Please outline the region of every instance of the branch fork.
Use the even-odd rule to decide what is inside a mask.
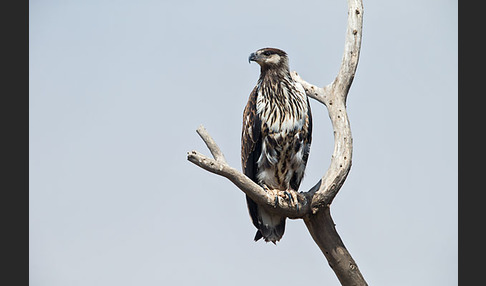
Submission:
[[[348,0],[348,24],[341,67],[335,79],[329,84],[323,87],[316,86],[305,81],[295,72],[290,73],[294,80],[303,86],[308,97],[318,101],[326,106],[333,126],[334,142],[334,148],[330,165],[324,175],[310,190],[303,192],[288,190],[287,193],[276,190],[264,189],[236,169],[228,165],[220,149],[204,127],[200,126],[196,131],[205,143],[214,158],[210,158],[194,150],[187,153],[187,160],[210,172],[226,177],[259,205],[270,211],[292,219],[302,218],[314,240],[325,256],[342,285],[367,285],[356,264],[344,245],[337,232],[330,214],[330,205],[344,183],[350,170],[352,162],[353,141],[346,106],[347,95],[355,75],[358,62],[361,44],[363,8],[362,0]]]

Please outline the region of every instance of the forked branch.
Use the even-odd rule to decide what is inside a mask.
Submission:
[[[333,128],[334,138],[334,148],[329,168],[316,185],[307,192],[292,192],[293,201],[289,201],[277,191],[266,191],[242,173],[228,165],[220,149],[202,125],[197,131],[209,149],[214,159],[207,157],[196,151],[188,152],[188,160],[206,170],[225,177],[231,181],[258,204],[264,206],[269,210],[290,218],[303,218],[308,229],[313,238],[327,259],[342,285],[367,285],[356,264],[347,250],[337,232],[330,214],[330,205],[346,179],[351,167],[353,146],[352,136],[346,108],[347,95],[355,75],[360,53],[362,30],[363,4],[361,0],[348,0],[348,20],[342,64],[338,73],[333,82],[323,87],[318,87],[303,80],[296,72],[292,72],[293,79],[302,84],[308,96],[324,104],[327,108]]]

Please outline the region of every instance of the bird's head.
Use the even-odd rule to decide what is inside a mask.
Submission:
[[[279,49],[275,48],[262,48],[253,53],[250,54],[249,59],[248,57],[249,62],[254,61],[258,63],[263,69],[282,68],[288,69],[288,60],[287,53]]]

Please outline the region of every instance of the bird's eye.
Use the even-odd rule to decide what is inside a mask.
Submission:
[[[269,51],[265,51],[262,53],[266,56],[270,56],[271,54],[271,52]]]

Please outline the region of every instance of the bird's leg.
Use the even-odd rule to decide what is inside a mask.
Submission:
[[[266,192],[267,192],[275,196],[274,206],[276,207],[279,204],[278,199],[279,197],[278,190],[272,189],[270,189],[267,185],[263,184],[262,186]]]
[[[298,202],[297,192],[296,192],[291,189],[288,189],[284,191],[284,193],[287,197],[288,198],[289,206],[298,208],[297,209],[297,210],[299,209]]]
[[[265,185],[263,185],[264,190],[275,197],[274,205],[275,207],[279,205],[279,199],[281,199],[287,202],[290,207],[296,207],[298,211],[298,200],[297,193],[291,189],[284,190],[272,189]]]
[[[290,193],[289,190],[285,190],[284,193],[287,197],[290,203],[291,202],[292,202],[293,199],[291,191]]]

